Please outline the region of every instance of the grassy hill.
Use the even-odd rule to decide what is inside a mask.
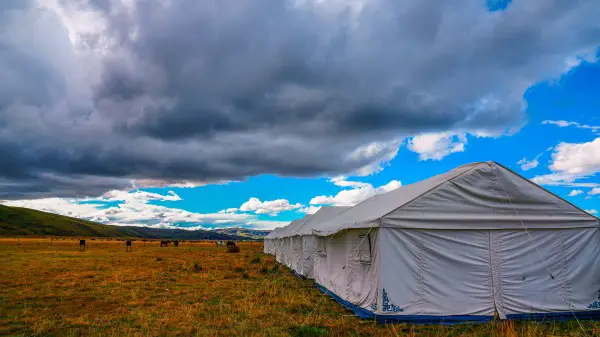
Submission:
[[[0,236],[20,236],[27,235],[50,236],[115,237],[160,238],[191,240],[236,240],[249,238],[214,231],[198,230],[193,231],[170,229],[163,229],[129,226],[116,226],[106,225],[84,220],[25,208],[11,207],[0,204]]]

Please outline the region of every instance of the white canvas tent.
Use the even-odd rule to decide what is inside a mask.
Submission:
[[[302,252],[297,239],[294,240],[292,236],[292,231],[298,226],[311,217],[307,214],[304,218],[293,221],[288,225],[270,233],[265,239],[272,243],[276,248],[274,253],[277,261],[286,265],[291,268],[292,265],[298,264],[298,251]],[[266,245],[272,245],[270,243]]]
[[[523,319],[532,318],[600,318],[600,227],[598,219],[496,163],[488,162],[462,166],[444,174],[373,197],[312,228],[312,233],[318,236],[314,275],[315,280],[321,288],[362,317],[373,317],[382,322],[397,321],[435,323],[439,322],[488,321],[496,314],[501,318]]]
[[[315,237],[312,233],[313,229],[318,228],[319,224],[332,218],[350,207],[323,206],[314,214],[308,215],[301,219],[292,221],[289,225],[274,230],[265,238],[264,251],[266,253],[276,255],[279,261],[285,264],[297,274],[307,278],[313,278],[313,269],[316,252]]]
[[[313,274],[314,262],[316,258],[316,238],[312,231],[318,228],[320,224],[334,217],[350,207],[322,206],[317,212],[294,228],[291,233],[292,239],[298,242],[299,250],[294,252],[297,254],[297,264],[290,266],[295,272],[304,277],[309,278],[313,278]]]

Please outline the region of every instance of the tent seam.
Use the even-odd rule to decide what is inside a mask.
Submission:
[[[493,274],[494,272],[493,263],[493,259],[491,237],[491,230],[488,230],[488,238],[489,260],[489,266],[490,272],[488,276],[489,280],[489,282],[492,292],[492,305],[495,311],[497,312],[498,310],[495,297],[496,297],[496,287],[495,287]]]
[[[422,315],[423,313],[423,307],[425,300],[424,287],[425,289],[424,271],[426,262],[425,261],[425,256],[424,247],[421,238],[419,234],[417,242],[419,246],[419,266],[420,264],[419,273],[419,308]]]

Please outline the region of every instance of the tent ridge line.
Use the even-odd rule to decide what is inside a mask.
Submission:
[[[522,230],[521,226],[499,228],[481,227],[474,227],[466,228],[458,227],[440,228],[422,227],[410,226],[404,227],[392,226],[382,225],[384,226],[372,227],[375,228],[396,229],[399,230],[433,230],[438,231],[477,230],[487,230],[496,231],[513,229],[517,229]],[[542,229],[567,230],[571,229],[592,228],[598,228],[598,226],[573,226],[571,227],[547,227],[541,228]],[[349,228],[338,231],[356,229],[361,229],[359,228]],[[541,229],[534,227],[530,229]]]

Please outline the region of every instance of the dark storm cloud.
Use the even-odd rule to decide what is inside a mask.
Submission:
[[[112,188],[127,188],[133,179],[148,181],[213,181],[235,179],[265,173],[303,176],[348,173],[385,158],[393,148],[367,155],[351,155],[356,148],[372,142],[387,144],[392,140],[421,133],[452,130],[498,135],[509,129],[518,129],[526,119],[521,96],[532,83],[557,77],[565,70],[565,58],[594,50],[600,43],[599,10],[595,1],[516,1],[503,11],[488,13],[483,1],[460,1],[449,6],[435,1],[279,1],[132,1],[134,7],[110,0],[92,0],[87,6],[61,0],[61,7],[44,9],[29,2],[1,2],[0,24],[0,140],[0,198],[96,195]]]

